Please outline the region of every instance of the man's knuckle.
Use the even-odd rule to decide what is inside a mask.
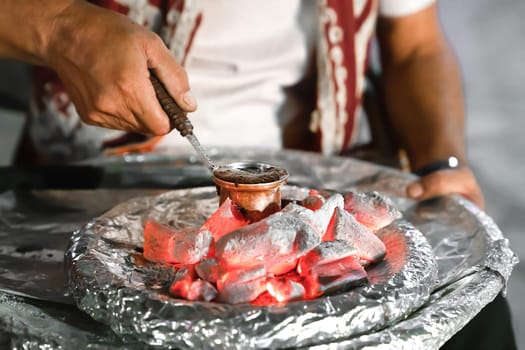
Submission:
[[[92,110],[87,113],[83,119],[84,124],[101,126],[104,124],[104,119],[100,113],[94,110]]]
[[[112,97],[107,94],[97,94],[93,99],[93,108],[96,114],[97,113],[109,113],[113,108],[113,102],[114,104]]]

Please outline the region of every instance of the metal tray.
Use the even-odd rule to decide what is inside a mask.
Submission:
[[[380,329],[397,322],[410,314],[426,302],[436,283],[437,267],[431,247],[421,233],[407,222],[395,222],[377,233],[387,247],[387,254],[384,261],[369,268],[369,283],[346,292],[313,300],[271,306],[235,305],[186,301],[169,297],[165,291],[174,270],[146,262],[138,252],[143,245],[143,228],[145,220],[152,217],[158,221],[182,227],[199,227],[218,206],[218,200],[214,186],[195,189],[171,191],[155,197],[139,197],[126,202],[90,222],[75,234],[66,263],[70,278],[70,287],[79,307],[95,319],[108,325],[116,332],[124,336],[133,336],[147,344],[180,348],[278,348],[303,346],[339,340]],[[284,186],[283,199],[302,199],[307,195],[308,189]]]
[[[71,235],[88,221],[121,202],[137,196],[157,195],[162,188],[173,189],[212,184],[208,171],[193,155],[179,155],[158,153],[89,160],[86,164],[109,169],[123,180],[110,182],[120,186],[91,190],[78,190],[14,192],[10,191],[0,194],[0,292],[0,332],[9,333],[16,348],[40,347],[85,348],[89,346],[103,348],[145,349],[149,347],[136,339],[118,336],[109,327],[85,317],[85,313],[72,306],[74,302],[70,296],[64,295],[64,265],[61,258],[69,243]],[[457,196],[448,196],[425,202],[416,202],[404,198],[405,187],[415,176],[354,159],[302,152],[255,149],[242,150],[219,148],[209,150],[215,163],[227,163],[243,160],[261,161],[285,167],[291,175],[288,183],[313,188],[326,188],[343,192],[351,188],[380,191],[389,195],[403,212],[405,219],[421,231],[431,246],[438,265],[438,280],[427,302],[405,319],[381,329],[316,346],[315,348],[360,348],[373,347],[437,349],[467,323],[489,302],[502,291],[518,259],[509,247],[507,240],[492,219],[470,202]]]

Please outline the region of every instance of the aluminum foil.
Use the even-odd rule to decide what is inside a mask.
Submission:
[[[213,149],[210,153],[215,163],[227,163],[237,161],[262,161],[285,167],[291,175],[289,184],[305,187],[326,188],[342,192],[350,188],[381,191],[390,195],[404,214],[404,219],[421,231],[431,246],[438,265],[438,279],[426,303],[400,320],[390,322],[383,328],[372,328],[344,339],[339,339],[314,346],[321,348],[437,348],[443,344],[470,320],[503,289],[517,261],[515,254],[508,248],[508,242],[490,217],[466,200],[455,196],[427,202],[417,203],[403,197],[405,185],[414,179],[411,175],[350,158],[328,157],[308,153],[284,151]],[[144,344],[134,347],[139,341],[135,338],[117,336],[106,325],[81,317],[82,312],[73,307],[57,309],[56,302],[71,303],[72,299],[64,295],[63,274],[64,266],[57,257],[65,250],[72,232],[114,205],[135,196],[144,196],[159,193],[144,189],[126,190],[103,189],[91,191],[44,191],[22,195],[9,192],[0,194],[0,290],[9,294],[0,293],[0,332],[7,332],[13,336],[14,348],[97,348],[150,348]],[[181,184],[188,185],[185,173],[200,174],[199,186],[207,175],[207,169],[197,163],[197,157],[185,155],[149,154],[145,155],[90,160],[89,164],[111,166],[113,171],[120,169],[128,174],[131,166],[141,177],[141,182],[162,184],[169,188],[179,188]],[[121,292],[127,303],[137,299],[136,295]],[[343,322],[330,317],[323,325],[335,330],[330,322]],[[187,323],[188,334],[192,334],[195,324]],[[102,273],[99,283],[110,284],[115,281],[104,280]],[[414,294],[400,295],[399,299],[412,298]],[[43,249],[53,250],[50,259]],[[162,333],[154,331],[155,337],[162,338]],[[146,281],[149,287],[154,289],[153,281]],[[134,310],[122,309],[117,311],[130,313]],[[122,249],[132,249],[123,242]],[[36,302],[35,298],[53,302]],[[162,270],[151,274],[159,274],[162,281]],[[167,317],[176,319],[175,315],[166,314]],[[82,323],[73,322],[80,317]],[[40,276],[33,279],[30,275]]]
[[[146,218],[152,217],[161,222],[183,227],[199,227],[218,206],[218,200],[214,186],[196,189],[172,191],[156,197],[136,198],[116,207],[104,215],[92,221],[75,234],[66,265],[69,269],[71,290],[79,307],[95,319],[108,324],[117,333],[136,337],[147,344],[180,348],[273,348],[294,347],[338,340],[379,329],[397,322],[417,309],[426,302],[436,282],[437,266],[430,246],[420,231],[407,222],[397,222],[379,233],[387,248],[387,255],[383,263],[371,267],[368,272],[371,284],[340,294],[311,300],[266,307],[185,301],[168,297],[166,290],[173,270],[145,262],[137,252],[143,243],[143,229]],[[284,187],[283,198],[303,199],[308,189]]]

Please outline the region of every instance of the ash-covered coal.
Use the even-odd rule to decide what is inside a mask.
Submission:
[[[343,195],[337,193],[329,197],[313,190],[302,202],[290,203],[281,210],[261,220],[253,222],[244,218],[234,203],[228,200],[197,230],[181,230],[149,221],[145,224],[144,258],[159,263],[172,264],[176,272],[168,292],[173,296],[190,300],[212,301],[232,304],[245,303],[264,305],[302,299],[312,299],[327,293],[342,291],[366,282],[367,278],[365,267],[384,258],[386,251],[385,244],[373,233],[378,229],[384,227],[399,217],[399,213],[376,192],[368,193],[349,192]]]
[[[248,184],[269,183],[279,181],[288,176],[286,169],[273,166],[267,166],[261,167],[257,166],[249,167],[251,166],[241,167],[220,166],[213,171],[213,175],[217,178],[224,181],[237,184]]]

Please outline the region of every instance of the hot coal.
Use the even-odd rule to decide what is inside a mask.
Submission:
[[[171,263],[194,264],[200,261],[208,254],[212,241],[212,233],[206,230],[178,229],[171,226],[162,224],[150,219],[146,223],[144,231],[144,256],[151,261],[165,263]]]
[[[276,274],[286,273],[294,266],[297,259],[320,243],[321,238],[315,227],[296,216],[282,211],[272,215],[261,221],[248,225],[224,235],[220,240],[216,242],[215,251],[216,256],[220,263],[230,268],[235,267],[243,267],[258,264],[264,264],[268,272]]]
[[[330,195],[312,190],[303,201],[287,202],[283,209],[259,221],[250,223],[243,212],[228,199],[206,221],[200,229],[179,229],[148,219],[144,234],[144,257],[150,261],[166,264],[174,264],[175,273],[169,289],[170,296],[195,301],[213,301],[233,304],[246,303],[265,305],[319,297],[324,294],[343,291],[366,282],[367,274],[363,267],[383,259],[386,253],[385,245],[371,230],[386,226],[401,214],[385,198],[375,193],[350,192],[345,195],[338,194]]]
[[[355,216],[356,220],[363,224],[373,231],[376,231],[388,225],[397,219],[401,217],[401,213],[393,204],[390,199],[375,191],[371,192],[349,192],[344,195],[344,209]]]
[[[367,281],[367,274],[365,270],[354,257],[350,256],[345,258],[328,263],[319,265],[314,268],[309,275],[305,278],[304,282],[307,292],[310,297],[315,297],[321,295],[345,290],[362,284]]]
[[[341,240],[334,241],[325,241],[321,243],[305,255],[299,259],[297,270],[300,275],[305,276],[311,273],[312,269],[319,265],[324,264],[350,256],[356,253],[356,250],[353,245],[349,242]]]
[[[188,290],[186,299],[193,301],[211,301],[217,297],[218,292],[214,286],[210,282],[200,279],[196,279],[198,280],[193,281],[190,286]]]
[[[335,210],[332,221],[323,238],[324,241],[343,241],[350,245],[353,252],[352,254],[360,259],[363,266],[380,260],[386,255],[386,248],[384,244],[369,228],[357,221],[356,218],[345,210],[338,207]]]
[[[309,224],[314,227],[320,236],[323,237],[329,225],[335,209],[336,207],[343,208],[344,203],[342,195],[336,194],[329,198],[315,211],[296,204],[291,204],[285,207],[282,211],[298,217]]]
[[[306,292],[304,287],[301,283],[294,281],[290,279],[282,278],[273,278],[268,280],[266,287],[269,294],[278,302],[287,302],[291,301],[304,299],[306,296]]]
[[[201,261],[195,265],[195,270],[198,276],[203,279],[211,282],[216,283],[224,273],[222,268],[217,259],[213,258],[208,258]]]
[[[177,271],[171,285],[169,289],[170,294],[174,296],[186,299],[188,297],[188,293],[192,284],[195,279],[195,274],[192,266],[188,266],[178,269]]]
[[[244,226],[250,223],[243,211],[244,210],[231,201],[228,197],[221,205],[218,210],[211,215],[206,221],[200,229],[208,231],[213,235],[214,240],[217,241],[225,234]]]
[[[315,194],[311,193],[310,195],[305,198],[301,201],[301,205],[311,210],[316,210],[322,207],[323,203],[325,202],[325,198],[319,194]]]
[[[261,294],[266,291],[266,283],[269,275],[263,265],[256,265],[254,266],[228,270],[219,280],[217,283],[217,288],[219,292],[218,297],[220,301],[232,304],[245,303],[249,302],[257,298]]]

